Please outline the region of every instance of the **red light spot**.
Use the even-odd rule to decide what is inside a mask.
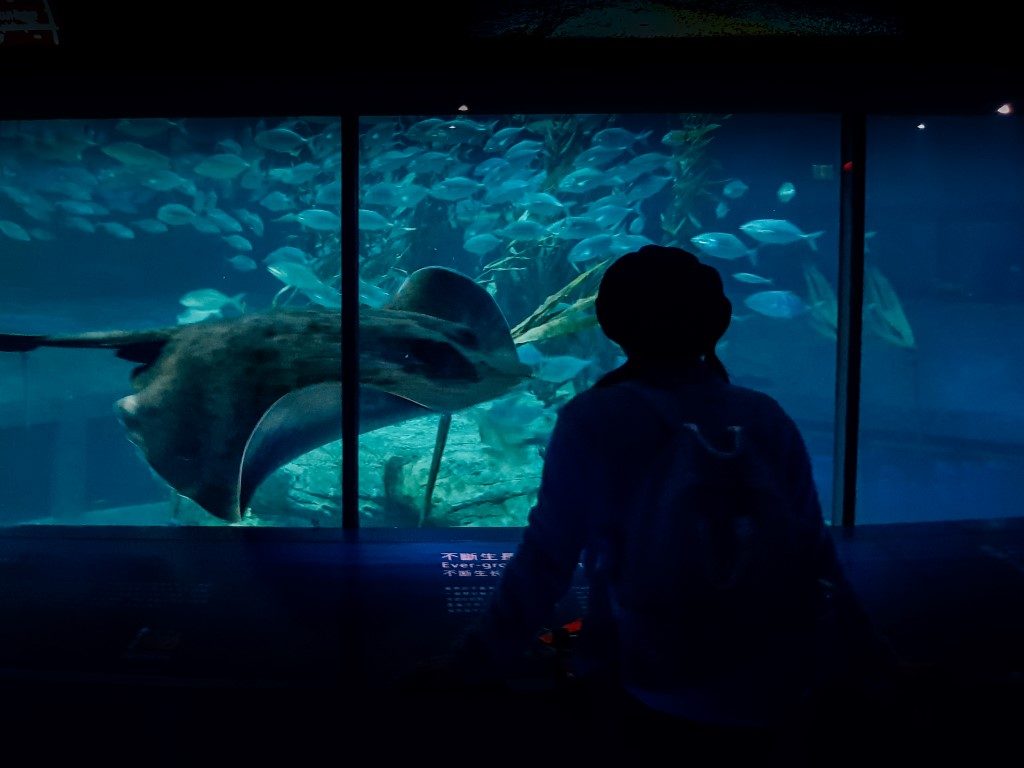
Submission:
[[[582,619],[578,618],[564,624],[562,627],[570,633],[578,633],[582,628]]]
[[[843,171],[849,172],[853,170],[853,161],[847,161],[843,163],[842,168]]]

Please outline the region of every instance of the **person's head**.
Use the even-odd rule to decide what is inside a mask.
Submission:
[[[695,255],[681,248],[649,245],[622,256],[607,268],[600,284],[595,305],[598,322],[605,335],[620,346],[630,360],[661,362],[685,362],[703,357],[727,378],[725,370],[715,354],[715,345],[729,327],[732,305],[724,293],[721,276],[714,267],[701,263]]]

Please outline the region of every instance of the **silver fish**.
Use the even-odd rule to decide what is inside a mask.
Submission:
[[[749,248],[737,237],[731,233],[713,232],[705,232],[698,235],[691,237],[690,241],[705,255],[726,260],[735,260],[746,256],[751,259],[751,263],[757,265],[757,248]]]
[[[788,244],[802,240],[806,242],[812,250],[817,251],[816,239],[823,235],[825,231],[818,231],[811,233],[805,233],[798,227],[787,220],[771,219],[760,219],[750,221],[740,226],[740,230],[753,239],[765,244]]]
[[[793,318],[806,313],[810,309],[794,292],[785,290],[770,290],[752,294],[744,299],[744,303],[751,309],[763,315],[774,318],[785,319]]]
[[[737,199],[743,196],[750,187],[742,181],[737,179],[729,182],[723,187],[723,194],[730,199]]]

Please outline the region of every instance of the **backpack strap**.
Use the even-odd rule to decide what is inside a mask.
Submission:
[[[739,426],[730,426],[726,428],[731,437],[732,449],[723,450],[712,444],[701,431],[700,426],[684,417],[678,404],[670,396],[655,394],[654,388],[637,381],[627,381],[620,384],[639,395],[659,416],[662,422],[673,432],[683,429],[688,429],[694,434],[704,449],[715,456],[726,458],[737,454],[743,448],[743,429]]]

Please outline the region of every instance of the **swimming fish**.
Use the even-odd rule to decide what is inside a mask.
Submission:
[[[737,199],[743,196],[749,188],[744,182],[738,179],[730,181],[724,186],[722,191],[725,196],[731,199]]]
[[[194,167],[194,172],[202,176],[215,179],[232,179],[250,167],[250,163],[239,156],[232,153],[221,153],[205,158]]]
[[[219,311],[229,304],[233,306],[241,313],[245,311],[244,300],[245,293],[240,293],[232,297],[230,297],[216,289],[206,288],[191,291],[182,296],[178,301],[185,307],[202,311]]]
[[[690,238],[691,243],[697,247],[704,255],[726,260],[733,260],[745,257],[750,258],[752,264],[757,265],[757,248],[749,248],[737,237],[731,233],[713,232],[705,232]]]
[[[733,278],[741,282],[749,284],[771,284],[774,280],[756,274],[744,272],[737,272],[732,274]]]
[[[167,170],[171,167],[169,158],[153,150],[147,148],[135,142],[114,142],[100,148],[103,153],[110,157],[119,161],[125,165],[134,168],[160,170]]]
[[[252,258],[240,254],[232,257],[226,260],[236,269],[241,272],[247,272],[255,270],[259,267]]]
[[[804,240],[813,251],[818,251],[816,240],[823,235],[824,231],[805,233],[798,227],[788,220],[772,219],[756,219],[743,224],[738,228],[745,234],[763,244],[777,244],[782,245]]]
[[[765,316],[782,319],[788,319],[800,316],[810,309],[793,291],[783,290],[767,290],[748,295],[743,302],[751,309]]]
[[[796,187],[790,182],[783,182],[777,191],[777,197],[781,203],[788,203],[796,194]]]
[[[42,347],[115,349],[117,357],[140,364],[130,374],[134,393],[116,401],[115,411],[150,467],[178,493],[191,499],[217,518],[239,522],[260,483],[275,470],[304,453],[341,437],[341,313],[320,308],[256,313],[150,330],[94,332],[62,336],[0,334],[0,351],[26,352]],[[434,411],[444,415],[501,396],[529,376],[530,369],[519,361],[507,322],[491,296],[471,279],[445,267],[426,267],[411,274],[399,290],[379,309],[360,305],[359,432],[368,432]]]
[[[303,147],[307,145],[308,139],[286,127],[280,126],[275,128],[261,131],[255,134],[253,138],[254,142],[261,147],[272,151],[294,155],[298,154]]]

